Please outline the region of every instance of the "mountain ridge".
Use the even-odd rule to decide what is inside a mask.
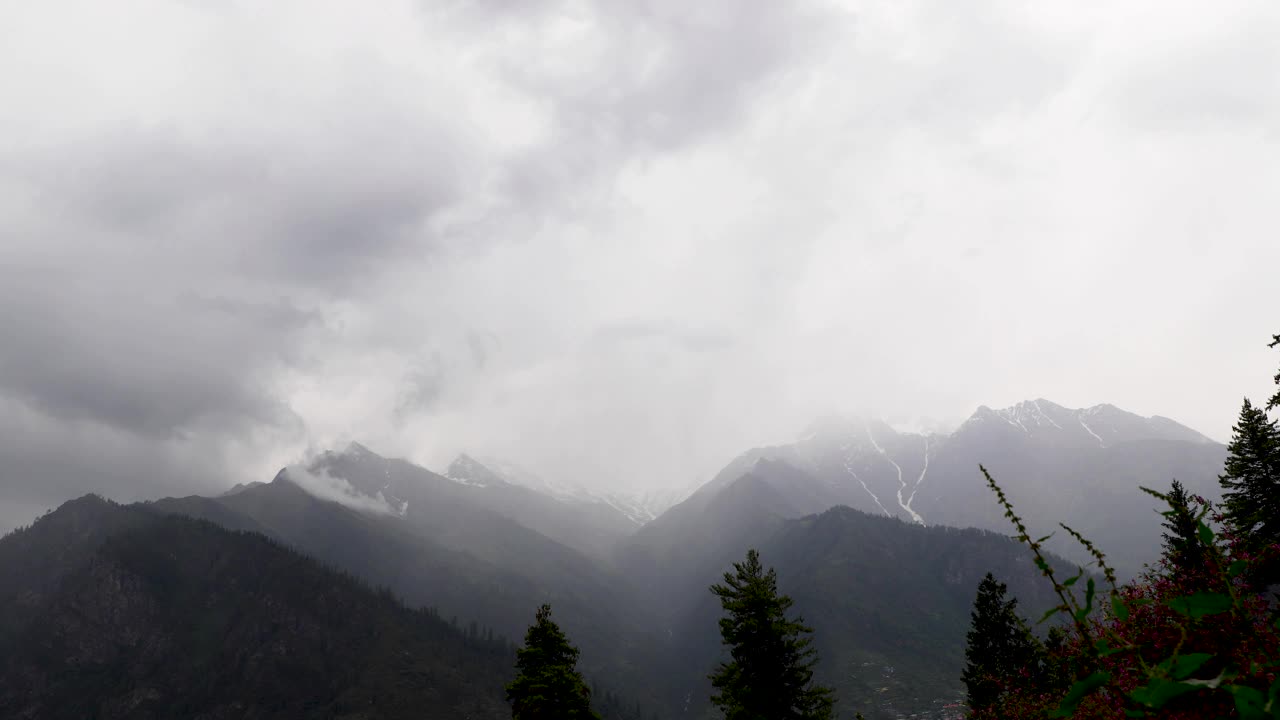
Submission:
[[[1007,531],[1006,523],[978,468],[985,465],[1035,527],[1050,531],[1061,521],[1068,522],[1113,554],[1124,574],[1131,575],[1157,556],[1158,518],[1138,486],[1165,487],[1176,477],[1194,492],[1212,499],[1218,496],[1216,477],[1226,453],[1225,447],[1191,428],[1161,416],[1144,417],[1107,404],[1071,409],[1039,397],[996,410],[984,405],[951,432],[900,432],[883,420],[853,416],[828,416],[814,422],[794,442],[750,449],[738,455],[683,503],[697,505],[748,473],[757,472],[786,498],[777,510],[789,516],[788,505],[802,505],[814,511],[842,505],[923,525],[937,524]],[[1090,559],[1084,550],[1057,538],[1054,550],[1085,563]],[[789,465],[801,475],[761,466],[764,461]],[[668,513],[688,512],[676,505]]]

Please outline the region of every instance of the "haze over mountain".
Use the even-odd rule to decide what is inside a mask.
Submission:
[[[664,489],[631,492],[602,490],[594,491],[580,485],[550,481],[536,474],[505,462],[492,460],[480,461],[462,453],[449,466],[445,476],[465,484],[500,487],[505,484],[529,488],[566,503],[582,507],[607,516],[612,513],[598,506],[606,505],[620,513],[638,527],[652,520],[688,495],[692,490]]]
[[[935,712],[956,698],[956,678],[942,671],[957,664],[973,587],[984,572],[994,569],[1015,588],[1030,613],[1053,603],[1024,550],[1004,537],[1008,532],[976,470],[978,460],[1001,472],[1005,486],[1032,522],[1066,519],[1090,534],[1128,572],[1155,556],[1158,519],[1150,499],[1134,490],[1138,481],[1161,487],[1176,474],[1194,487],[1210,486],[1224,448],[1172,420],[1136,416],[1110,406],[1071,411],[1041,398],[999,411],[984,407],[949,435],[900,433],[880,421],[830,418],[815,423],[796,443],[747,451],[686,499],[643,526],[608,503],[495,462],[496,470],[464,454],[442,476],[403,460],[386,458],[357,443],[217,496],[162,499],[147,506],[153,510],[199,517],[235,530],[258,531],[372,583],[389,587],[406,602],[516,637],[536,603],[552,602],[583,649],[583,668],[597,681],[621,689],[660,713],[700,714],[702,667],[716,661],[715,606],[705,587],[750,546],[776,559],[784,581],[796,590],[797,606],[820,631],[826,665],[822,676],[872,717],[904,711]],[[987,530],[956,530],[967,523]]]
[[[491,708],[500,675],[502,642],[478,640],[474,627],[519,631],[535,604],[549,600],[583,650],[582,667],[594,681],[666,717],[702,717],[706,710],[703,666],[714,662],[720,648],[706,583],[750,543],[778,560],[801,608],[824,636],[824,677],[874,719],[901,712],[936,711],[956,698],[956,681],[945,671],[959,656],[973,585],[988,569],[998,571],[1033,604],[1050,602],[1023,550],[1000,534],[919,527],[842,508],[791,522],[771,512],[750,475],[715,496],[713,514],[725,520],[723,542],[686,547],[685,560],[707,572],[701,577],[673,572],[656,579],[620,557],[615,571],[474,505],[474,495],[452,503],[421,475],[400,485],[411,510],[396,514],[311,496],[282,472],[274,480],[215,498],[187,497],[122,508],[91,497],[68,503],[25,530],[0,539],[0,577],[10,579],[0,597],[6,618],[0,646],[11,650],[0,670],[9,687],[39,689],[0,696],[7,708],[36,708],[55,717],[95,712],[112,719],[173,704],[192,679],[175,671],[205,668],[232,683],[246,670],[225,652],[255,656],[252,644],[208,645],[201,638],[263,632],[243,622],[280,623],[237,616],[234,607],[262,602],[281,609],[288,624],[317,612],[322,619],[292,627],[283,643],[309,647],[297,668],[270,663],[252,683],[208,696],[190,696],[188,708],[215,707],[223,714],[248,711],[262,701],[342,708],[389,695],[383,683],[406,671],[406,657],[420,658],[425,685],[397,686],[393,708],[380,708],[369,717],[391,717],[436,693],[447,693],[452,702]],[[353,591],[385,633],[396,633],[396,623],[426,624],[426,630],[372,646],[369,656],[329,656],[344,645],[328,637],[364,620],[366,611],[351,609],[344,623],[329,626],[329,599]],[[260,532],[371,583],[387,587],[410,604],[436,608],[421,619],[259,537]],[[440,658],[439,642],[475,665],[443,689],[429,664]],[[413,501],[439,502],[473,531],[412,516]],[[382,461],[361,448],[326,458],[333,469]],[[487,561],[493,542],[475,542],[482,537],[510,537],[529,546],[522,555],[504,550]],[[195,516],[247,534],[230,535],[206,525],[165,520],[168,513]],[[174,664],[164,653],[190,642],[201,643],[195,658]],[[187,600],[211,593],[227,605],[191,613]],[[333,685],[349,675],[343,663],[365,668],[354,685]],[[216,588],[241,584],[261,588],[245,598]],[[469,641],[437,617],[455,617],[457,627],[473,626]],[[282,562],[312,575],[307,581],[275,568]],[[319,685],[302,679],[319,666],[328,673]],[[271,578],[270,589],[248,576],[260,570]],[[115,682],[124,673],[141,679],[141,686]],[[273,695],[272,682],[290,682],[283,695]],[[283,605],[268,599],[271,592],[290,593]],[[900,562],[918,568],[911,575],[894,572]],[[59,674],[53,668],[69,661],[77,669]],[[86,613],[103,621],[70,622]],[[628,718],[620,704],[608,718]],[[139,657],[137,647],[157,647]]]
[[[1010,531],[977,470],[980,462],[992,470],[1033,527],[1066,520],[1104,548],[1124,574],[1132,573],[1158,553],[1159,517],[1139,484],[1164,488],[1176,476],[1194,491],[1213,496],[1224,447],[1172,419],[1136,415],[1110,405],[1072,410],[1042,398],[1000,409],[983,406],[948,434],[900,432],[882,420],[832,416],[816,421],[793,443],[746,450],[690,495],[649,519],[618,501],[573,484],[546,479],[514,465],[459,455],[441,475],[403,459],[387,458],[355,442],[219,494],[162,499],[125,509],[91,498],[74,501],[25,531],[0,539],[0,576],[23,579],[0,601],[9,603],[8,637],[27,653],[48,613],[63,613],[60,596],[107,581],[85,571],[87,559],[115,552],[117,535],[153,526],[200,551],[227,541],[200,525],[156,525],[166,513],[195,517],[234,531],[261,534],[457,624],[518,638],[536,605],[549,601],[582,651],[582,670],[642,716],[701,718],[707,713],[705,670],[718,660],[717,606],[706,587],[749,548],[758,548],[771,562],[819,639],[821,680],[869,717],[939,716],[960,697],[957,674],[973,589],[988,570],[1009,584],[1030,615],[1056,603],[1024,548],[1007,538]],[[150,707],[187,681],[161,674],[156,689],[138,696],[74,673],[69,680],[109,715],[122,707]],[[48,663],[73,651],[72,644],[20,656],[10,670],[46,689]],[[70,644],[122,642],[88,626],[67,637]],[[162,582],[153,573],[173,573],[149,561],[127,569],[143,583]],[[451,689],[461,701],[485,703],[483,689]],[[1089,558],[1068,543],[1050,545],[1082,565]],[[49,688],[40,708],[65,708]],[[141,616],[160,633],[188,632]],[[112,666],[124,656],[99,654],[97,662]],[[327,695],[323,703],[347,703],[345,696]],[[317,642],[319,627],[297,641]],[[166,595],[144,601],[163,609]]]

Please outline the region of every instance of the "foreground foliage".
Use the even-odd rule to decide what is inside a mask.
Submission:
[[[1202,498],[1189,496],[1177,482],[1169,494],[1143,489],[1168,504],[1163,558],[1135,581],[1120,587],[1102,552],[1069,526],[1060,526],[1091,552],[1100,579],[1084,571],[1063,579],[1041,554],[1045,538],[1034,539],[999,485],[983,467],[984,478],[1060,600],[1044,617],[1066,619],[1066,637],[1054,648],[1040,648],[1038,664],[1058,669],[1060,682],[997,666],[983,675],[1000,702],[988,703],[986,694],[970,698],[970,718],[1131,718],[1135,717],[1194,718],[1240,717],[1249,720],[1280,717],[1280,614],[1268,589],[1280,551],[1280,430],[1246,399],[1231,443],[1222,482],[1226,494],[1222,513]],[[1280,405],[1280,393],[1267,406]]]
[[[1071,625],[1066,639],[1049,660],[1070,666],[1073,682],[1066,688],[1006,675],[1001,708],[973,708],[972,718],[1088,717],[1093,718],[1159,717],[1170,718],[1240,717],[1245,718],[1279,718],[1276,696],[1280,693],[1280,628],[1265,596],[1246,579],[1253,560],[1232,557],[1239,538],[1217,532],[1205,520],[1218,525],[1222,517],[1207,516],[1208,504],[1200,502],[1198,538],[1205,560],[1195,569],[1178,566],[1168,555],[1135,582],[1118,588],[1109,579],[1101,592],[1094,577],[1088,577],[1082,594],[1076,590],[1084,572],[1062,580],[1050,569],[1043,570],[1063,602],[1047,615],[1065,614]],[[1039,542],[1030,538],[1006,499],[1002,501],[1027,545],[1036,553]],[[1098,552],[1098,565],[1108,574],[1103,556]]]

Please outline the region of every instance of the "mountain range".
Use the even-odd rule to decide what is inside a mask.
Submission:
[[[1140,485],[1165,490],[1177,478],[1192,492],[1214,500],[1219,493],[1216,479],[1226,455],[1226,447],[1172,420],[1156,416],[1147,418],[1107,405],[1072,410],[1039,398],[997,411],[983,406],[950,434],[901,433],[882,421],[856,418],[828,418],[814,424],[794,443],[750,450],[740,455],[685,503],[693,507],[746,472],[753,472],[779,492],[791,517],[840,505],[920,524],[979,527],[1008,533],[1010,528],[978,469],[985,464],[1035,531],[1047,534],[1064,522],[1107,550],[1123,575],[1133,575],[1157,555],[1160,519]],[[1089,559],[1080,547],[1056,537],[1050,547],[1082,563]],[[675,507],[668,514],[689,512]]]
[[[902,433],[874,419],[832,418],[816,423],[792,443],[748,450],[686,498],[647,521],[643,502],[629,512],[615,501],[546,481],[511,466],[460,455],[442,475],[355,444],[280,471],[270,482],[246,483],[218,496],[171,498],[104,511],[91,533],[69,521],[95,502],[83,498],[0,541],[0,578],[30,575],[26,585],[0,585],[0,630],[7,639],[38,637],[49,598],[111,579],[86,571],[86,559],[116,552],[116,536],[175,515],[199,520],[161,523],[174,548],[193,547],[190,568],[179,551],[169,557],[180,569],[149,561],[130,567],[140,581],[164,583],[246,550],[244,537],[321,561],[334,579],[309,581],[378,586],[447,627],[478,627],[507,638],[520,638],[538,604],[549,602],[567,633],[582,649],[581,668],[617,702],[612,717],[701,718],[709,715],[707,673],[720,657],[717,604],[706,588],[751,546],[778,569],[780,585],[816,632],[820,679],[836,688],[844,707],[874,717],[940,716],[959,698],[959,670],[972,595],[985,572],[995,572],[1034,616],[1053,603],[1024,549],[1005,536],[1010,532],[977,468],[985,463],[1036,530],[1061,519],[1094,539],[1126,573],[1157,557],[1159,515],[1137,484],[1164,488],[1175,476],[1196,492],[1210,495],[1226,449],[1172,420],[1140,417],[1106,405],[1077,411],[1038,399],[999,411],[983,407],[951,434]],[[69,645],[50,649],[30,639],[18,644],[0,683],[41,677],[55,660],[66,661]],[[102,717],[146,717],[119,710],[120,688],[101,678],[135,671],[122,656],[103,656],[112,670],[86,686]],[[492,711],[494,673],[476,670],[487,684],[458,685],[458,697]],[[1077,548],[1061,543],[1061,566],[1082,558]],[[309,701],[325,708],[342,701],[327,690]],[[141,595],[139,602],[164,605],[171,596]],[[217,587],[188,578],[197,595]],[[380,712],[352,717],[397,717]]]

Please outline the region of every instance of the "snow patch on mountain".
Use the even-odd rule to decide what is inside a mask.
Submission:
[[[847,451],[844,460],[844,467],[847,473],[854,478],[871,497],[875,503],[886,516],[892,517],[892,514],[885,508],[876,495],[870,488],[857,474],[853,469],[851,463],[852,457],[851,444],[847,444],[841,449]]]
[[[924,459],[922,471],[917,479],[915,484],[907,501],[908,507],[913,502],[916,494],[924,480],[928,470],[930,457],[929,452],[929,439],[926,435],[924,439]]]
[[[898,504],[912,517],[914,521],[921,525],[925,524],[923,518],[911,508],[909,502],[904,501],[903,492],[906,488],[906,483],[903,479],[901,466],[891,458],[874,438],[869,425],[866,428],[867,436],[873,446],[882,457],[893,466],[896,471],[899,485],[897,492],[897,496]]]

